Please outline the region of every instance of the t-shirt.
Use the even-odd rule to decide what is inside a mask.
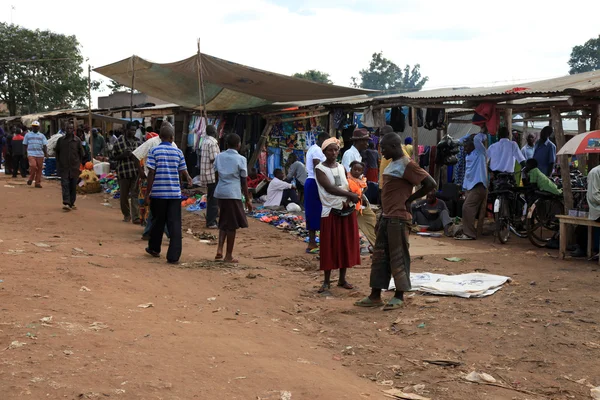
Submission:
[[[293,178],[297,180],[296,181],[302,185],[304,185],[307,178],[307,176],[306,167],[299,161],[295,161],[289,168],[288,172],[287,179],[290,180]]]
[[[171,142],[163,142],[154,148],[148,153],[147,167],[155,171],[155,176],[150,195],[151,198],[164,199],[181,199],[181,193],[179,172],[187,170],[184,156],[182,151],[172,146]]]
[[[31,157],[44,157],[43,147],[47,145],[47,138],[41,133],[28,132],[25,136],[23,141],[23,145],[28,145],[27,151],[27,155]]]
[[[133,155],[141,162],[144,162],[144,166],[145,174],[148,175],[149,171],[148,172],[147,160],[146,160],[151,150],[162,143],[162,139],[159,137],[154,137],[144,142],[133,151]],[[178,148],[174,141],[171,145],[175,148]]]
[[[558,195],[562,194],[562,190],[557,187],[555,183],[551,181],[548,177],[539,170],[539,168],[534,168],[528,172],[528,176],[530,184],[536,184],[539,190],[548,192],[553,194]]]
[[[388,165],[383,174],[384,185],[382,192],[383,213],[384,217],[393,217],[402,219],[406,221],[412,221],[412,216],[409,210],[406,209],[406,202],[413,192],[413,188],[421,183],[429,174],[407,156],[404,156]]]
[[[241,183],[240,178],[247,178],[247,162],[246,158],[242,156],[234,149],[229,149],[217,155],[214,164],[214,168],[218,175],[218,179],[217,186],[214,193],[215,198],[220,199],[226,199],[241,200],[242,198]]]
[[[342,158],[342,163],[347,172],[351,171],[350,170],[350,164],[355,161],[363,162],[362,161],[362,157],[359,151],[353,146],[345,152]]]
[[[313,160],[317,159],[321,162],[325,161],[326,158],[323,152],[319,146],[315,144],[310,147],[307,152],[306,157],[306,161],[307,179],[315,179]]]
[[[267,199],[264,204],[265,207],[275,207],[281,205],[282,196],[284,190],[292,188],[292,184],[288,183],[277,178],[274,178],[269,184],[267,191]]]

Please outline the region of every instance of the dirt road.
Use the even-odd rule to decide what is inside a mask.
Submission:
[[[102,398],[129,399],[286,399],[290,393],[292,399],[382,399],[382,390],[395,387],[433,399],[556,399],[589,398],[589,385],[599,386],[600,322],[597,263],[556,260],[556,253],[533,249],[527,242],[514,239],[506,246],[494,244],[490,236],[475,243],[458,243],[445,239],[412,238],[413,271],[451,273],[481,271],[511,276],[514,281],[491,297],[473,300],[412,294],[405,309],[388,313],[354,308],[351,302],[368,292],[368,261],[349,272],[349,280],[360,288],[354,293],[335,288],[327,299],[316,294],[320,278],[317,259],[303,253],[304,244],[293,236],[256,221],[242,231],[236,248],[241,264],[235,269],[211,262],[216,248],[184,233],[183,266],[175,267],[145,255],[139,227],[122,222],[116,200],[107,208],[103,194],[80,197],[78,211],[62,212],[58,183],[46,181],[42,190],[2,176],[0,180],[0,352],[0,391],[2,399],[59,399]],[[473,370],[490,373],[502,387],[466,383],[462,377]],[[203,232],[200,217],[185,212],[185,231]],[[457,361],[458,367],[445,367],[422,362],[431,359]],[[467,260],[454,264],[443,259],[448,256],[461,256]]]

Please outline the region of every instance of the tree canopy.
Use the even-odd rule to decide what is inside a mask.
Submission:
[[[109,90],[110,88],[111,92],[112,93],[113,93],[125,91],[130,90],[124,85],[122,85],[117,82],[114,80],[110,79],[110,82],[106,84]]]
[[[415,91],[421,90],[429,78],[420,74],[420,64],[415,64],[412,68],[407,64],[403,69],[390,60],[384,57],[382,52],[374,53],[368,69],[364,69],[359,72],[360,78],[360,83],[356,77],[352,77],[352,85],[355,87],[360,87],[365,89]]]
[[[0,23],[0,49],[2,49],[0,59],[0,101],[6,102],[10,115],[33,113],[43,111],[87,105],[88,87],[87,77],[83,77],[83,69],[81,65],[84,60],[80,50],[80,45],[76,37],[59,34],[49,31],[31,30],[12,24]],[[96,89],[100,84],[92,81],[92,89]]]
[[[573,74],[591,71],[600,69],[600,35],[596,38],[588,40],[585,44],[573,47],[568,63],[570,67],[569,73]]]
[[[330,79],[330,74],[320,71],[312,69],[314,70],[309,70],[303,73],[294,73],[293,77],[304,79],[320,83],[333,84],[333,83]]]

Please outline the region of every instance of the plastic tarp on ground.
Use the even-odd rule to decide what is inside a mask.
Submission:
[[[204,82],[205,99],[208,111],[222,111],[247,110],[280,102],[326,99],[373,93],[372,91],[317,83],[250,67],[203,54],[201,58],[202,78]],[[135,89],[154,97],[186,107],[196,109],[202,108],[199,92],[197,63],[198,57],[195,55],[187,59],[172,63],[158,64],[135,56],[93,70],[128,87],[132,86],[133,71],[135,66]]]
[[[466,298],[475,297],[485,297],[490,295],[501,289],[502,285],[509,281],[510,277],[481,273],[471,273],[456,275],[449,275],[430,273],[427,272],[423,273],[411,273],[410,278],[413,291],[419,291],[432,294],[454,296]],[[389,290],[394,290],[395,286],[393,278],[390,283]]]

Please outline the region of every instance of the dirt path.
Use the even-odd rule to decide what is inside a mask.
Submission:
[[[382,399],[381,390],[393,386],[434,399],[564,399],[589,397],[588,384],[599,385],[600,323],[597,263],[561,261],[514,238],[507,246],[492,243],[492,238],[468,244],[444,240],[412,238],[413,271],[452,273],[478,270],[511,276],[515,282],[486,299],[465,299],[412,295],[405,310],[389,313],[354,308],[351,302],[368,291],[368,260],[350,272],[349,279],[361,288],[355,292],[334,289],[332,297],[324,298],[315,294],[320,278],[316,258],[303,254],[304,244],[291,235],[254,220],[241,234],[236,250],[242,265],[230,269],[210,262],[216,248],[184,233],[183,267],[173,267],[145,255],[139,227],[121,222],[117,203],[111,199],[112,207],[103,206],[105,195],[80,197],[78,212],[62,212],[58,184],[46,181],[44,189],[34,189],[2,176],[0,180],[0,281],[0,391],[2,399],[40,398],[203,399],[281,399],[291,393],[293,399]],[[487,372],[510,389],[465,383],[461,376],[473,370]],[[202,223],[197,216],[186,213],[184,230],[202,231]],[[424,364],[423,359],[444,359],[462,363],[455,368]],[[460,264],[443,261],[449,255],[468,259]],[[152,308],[138,307],[152,302]]]

